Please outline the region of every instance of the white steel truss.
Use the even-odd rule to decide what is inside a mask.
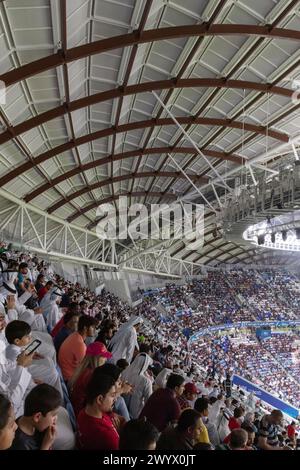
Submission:
[[[147,240],[144,247],[143,243],[128,249],[120,241],[102,240],[95,233],[48,214],[32,205],[25,202],[0,189],[0,238],[7,242],[10,242],[25,250],[44,255],[50,260],[60,259],[80,264],[103,268],[103,270],[137,272],[173,278],[179,278],[196,274],[201,269],[201,265],[171,257],[168,252],[168,248],[175,241],[169,240],[157,241]]]

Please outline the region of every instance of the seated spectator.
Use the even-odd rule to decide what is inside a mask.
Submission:
[[[117,328],[116,324],[113,320],[107,319],[102,322],[99,333],[98,334],[95,341],[97,341],[103,343],[107,348],[109,343],[109,342],[112,338]]]
[[[146,353],[142,353],[137,355],[132,363],[128,366],[126,370],[122,375],[122,379],[133,387],[133,392],[125,397],[125,401],[129,412],[132,419],[137,419],[139,416],[145,404],[151,395],[152,393],[152,383],[147,372],[148,368],[152,365],[152,359]]]
[[[64,315],[57,323],[54,327],[50,333],[53,338],[56,336],[63,327],[64,325]],[[80,316],[79,311],[79,305],[76,303],[74,302],[70,303],[70,304],[66,313],[73,313],[76,315]]]
[[[282,423],[283,417],[282,411],[275,409],[270,414],[264,415],[259,424],[258,441],[258,448],[264,450],[282,450],[285,448],[279,446],[278,433],[279,435],[279,427]]]
[[[81,361],[85,357],[87,347],[85,343],[86,338],[94,336],[95,330],[95,319],[86,315],[80,317],[78,324],[78,332],[75,332],[68,336],[62,344],[59,351],[58,358],[58,362],[62,372],[63,377],[67,382],[71,378]]]
[[[42,273],[38,275],[35,283],[35,287],[37,294],[41,288],[44,287],[45,283],[45,277],[43,273]]]
[[[112,354],[108,352],[105,346],[99,342],[94,342],[87,346],[85,357],[82,360],[69,381],[68,386],[71,393],[71,400],[76,417],[85,405],[86,393],[87,386],[94,371],[98,367],[103,366],[107,359],[112,357]]]
[[[31,328],[25,321],[14,320],[8,324],[5,330],[5,334],[8,344],[5,351],[6,358],[11,362],[11,368],[17,367],[17,361],[18,357],[23,350],[32,340],[31,333]],[[56,366],[51,358],[44,357],[36,352],[33,356],[33,363],[28,367],[28,371],[32,376],[32,382],[28,385],[32,388],[34,384],[44,382],[54,387],[62,394],[61,382],[57,371]]]
[[[142,419],[132,420],[125,424],[120,434],[119,450],[155,450],[159,436],[158,430],[149,422]]]
[[[190,382],[185,384],[184,390],[183,394],[179,397],[178,396],[178,401],[182,410],[186,409],[187,408],[193,408],[195,400],[196,400],[197,396],[199,393],[199,391],[194,383]]]
[[[209,402],[208,398],[203,397],[197,399],[194,405],[194,409],[198,412],[201,417],[202,423],[201,431],[199,434],[198,438],[198,442],[206,443],[210,443],[208,432],[206,425],[207,419],[209,412]]]
[[[116,364],[116,366],[120,368],[122,372],[129,366],[129,363],[124,359],[119,359]]]
[[[230,437],[229,443],[227,444],[223,444],[216,446],[216,450],[247,450],[246,447],[248,438],[248,434],[245,430],[240,428],[241,429],[235,429],[231,432]]]
[[[56,433],[56,422],[58,409],[61,404],[61,396],[56,389],[46,384],[36,385],[26,397],[24,407],[24,415],[17,420],[18,427],[11,448],[13,450],[50,450],[55,439]]]
[[[293,420],[287,427],[287,433],[288,437],[291,441],[295,443],[296,441],[295,432],[296,434],[296,424]]]
[[[109,344],[109,349],[113,355],[113,362],[116,363],[120,358],[126,359],[128,363],[131,363],[135,350],[139,350],[137,339],[137,332],[139,329],[140,325],[144,320],[140,317],[136,316],[132,316],[127,322],[123,324],[115,334]]]
[[[101,374],[94,373],[87,387],[87,404],[85,408],[80,411],[78,418],[79,442],[80,448],[84,450],[117,450],[119,446],[119,435],[108,414],[112,409],[115,398],[115,383],[112,377]]]
[[[229,419],[229,425],[228,423],[229,428],[231,431],[235,429],[237,429],[241,427],[241,419],[244,413],[244,409],[240,407],[238,407],[234,409],[234,416]]]
[[[28,270],[28,264],[23,262],[24,263],[20,263],[18,271],[18,274],[15,283],[17,291],[20,297],[21,296],[23,292],[24,293],[26,289],[25,282],[27,278]]]
[[[161,434],[157,444],[157,450],[191,450],[198,441],[202,426],[201,417],[195,410],[189,409],[185,409],[182,413],[175,428],[171,428],[166,430]]]
[[[15,416],[12,404],[10,402],[4,395],[0,394],[0,450],[5,450],[10,448],[15,437],[15,433],[18,426],[15,421]]]
[[[41,302],[43,298],[54,286],[54,285],[53,281],[47,281],[46,285],[40,288],[40,290],[38,292],[38,297],[40,302]]]
[[[167,381],[166,388],[157,390],[150,396],[143,409],[140,416],[145,417],[161,432],[171,423],[176,423],[181,413],[181,409],[177,398],[182,395],[184,388],[184,379],[181,375],[171,374]]]
[[[113,378],[116,390],[116,396],[113,408],[113,411],[110,416],[117,430],[120,430],[123,425],[130,420],[128,409],[124,397],[121,395],[127,395],[128,393],[132,393],[132,386],[126,382],[123,381],[121,377],[121,370],[116,365],[109,363],[105,363],[104,365],[95,369],[95,375],[101,375],[101,374],[110,376]]]
[[[246,445],[246,450],[256,450],[255,446],[254,448],[255,432],[255,426],[250,424],[247,422],[243,422],[240,427],[246,431],[248,435],[248,439]]]
[[[56,351],[58,353],[61,345],[68,336],[74,332],[77,331],[79,319],[79,315],[75,312],[70,311],[70,312],[65,313],[65,314],[62,319],[63,319],[63,323],[64,325],[56,335],[53,340]]]

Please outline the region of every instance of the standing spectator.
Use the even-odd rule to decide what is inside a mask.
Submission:
[[[296,435],[295,437],[296,429],[296,424],[293,420],[287,427],[287,433],[288,437],[294,444],[295,446],[296,442]]]

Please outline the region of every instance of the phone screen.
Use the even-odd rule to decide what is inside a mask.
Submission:
[[[40,340],[36,339],[31,343],[29,344],[25,350],[25,354],[28,355],[29,355],[33,352],[40,346],[41,342]]]

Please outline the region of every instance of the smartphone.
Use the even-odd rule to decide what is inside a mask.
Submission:
[[[41,342],[40,340],[36,339],[31,343],[30,343],[24,351],[26,355],[30,355],[31,354],[40,346]]]

